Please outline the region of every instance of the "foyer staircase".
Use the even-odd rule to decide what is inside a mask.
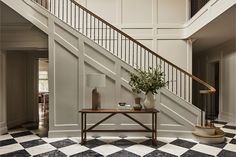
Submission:
[[[169,91],[174,95],[180,98],[187,103],[192,104],[192,92],[193,84],[197,85],[200,90],[199,95],[206,98],[206,100],[211,100],[206,97],[211,97],[215,93],[215,89],[211,86],[205,82],[182,69],[159,55],[130,36],[87,9],[73,0],[30,0],[33,2],[42,7],[75,30],[80,33],[92,40],[97,44],[105,49],[125,63],[136,69],[148,70],[150,66],[153,69],[160,67],[161,71],[165,72],[165,81],[169,82],[166,88]],[[218,128],[214,127],[213,120],[212,118],[208,123],[207,114],[206,116],[208,105],[213,104],[206,101],[201,106],[201,126],[195,126],[196,130],[192,133],[201,141],[211,143],[212,141],[217,142],[222,142],[224,139],[224,132]],[[209,133],[209,128],[211,130]]]

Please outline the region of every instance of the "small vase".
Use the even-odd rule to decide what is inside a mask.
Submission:
[[[147,109],[153,109],[155,106],[155,99],[154,95],[150,92],[149,91],[146,95],[146,97],[144,101],[144,108]]]
[[[142,109],[142,105],[140,104],[133,104],[133,109],[136,110],[141,110]]]
[[[140,97],[136,97],[135,100],[135,104],[141,104],[141,98]]]

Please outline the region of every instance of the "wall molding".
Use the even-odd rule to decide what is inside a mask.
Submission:
[[[74,109],[78,109],[86,107],[90,105],[86,99],[86,97],[89,92],[85,85],[85,74],[94,70],[101,71],[106,74],[109,80],[110,86],[114,85],[116,89],[110,90],[114,93],[108,93],[115,95],[116,99],[112,100],[108,99],[106,103],[115,105],[121,96],[122,92],[121,86],[128,83],[121,79],[122,77],[121,72],[122,68],[124,69],[131,70],[132,68],[128,65],[111,54],[107,51],[96,44],[86,37],[77,32],[63,22],[29,0],[24,0],[29,6],[25,4],[19,5],[23,2],[19,1],[15,4],[7,0],[3,0],[3,2],[11,6],[19,13],[30,21],[37,26],[47,34],[49,39],[49,71],[50,69],[49,77],[50,83],[49,90],[50,88],[49,121],[49,137],[68,136],[78,136],[80,124],[78,112],[70,114],[76,119],[78,123],[68,123],[68,125],[58,126],[55,125],[56,119],[56,114],[63,116],[67,114]],[[57,106],[57,97],[64,97],[55,92],[58,87],[56,76],[57,70],[57,60],[56,56],[59,52],[56,51],[56,42],[61,43],[68,53],[72,54],[76,56],[78,60],[77,65],[79,67],[77,73],[78,73],[77,78],[78,90],[75,97],[77,98],[77,104],[65,104],[66,106]],[[93,46],[97,54],[101,53],[106,55],[109,59],[115,61],[115,69],[112,74],[104,67],[105,62],[90,59],[85,55],[86,43]],[[165,132],[169,134],[175,132],[180,134],[178,136],[185,134],[189,135],[192,129],[192,125],[183,125],[177,132],[172,122],[165,125],[169,125],[170,130],[162,129],[162,135],[165,135]],[[188,37],[184,36],[179,37],[174,35],[178,34],[182,35],[181,29],[180,33],[163,33],[162,39],[166,37],[167,40],[181,40]],[[55,30],[55,24],[59,23],[65,31],[65,36],[60,36],[56,35]],[[67,33],[74,34],[77,38],[75,42],[77,46],[69,44],[67,36],[66,38]],[[181,118],[180,116],[183,110],[181,107],[181,111],[176,111],[179,118],[177,121],[182,124],[186,124],[186,118]],[[190,122],[193,124],[199,122],[198,118],[199,111],[195,114],[195,118]],[[34,17],[27,15],[27,11],[35,12]],[[63,110],[64,114],[57,113],[56,107]],[[156,25],[155,31],[151,31],[154,36],[153,32],[157,33],[158,29]],[[126,94],[131,94],[129,90],[125,90]],[[91,67],[87,67],[86,65],[89,61]],[[132,98],[130,97],[126,100],[132,102]],[[151,47],[156,49],[159,45]],[[160,126],[164,123],[158,122]],[[27,10],[22,9],[26,6]],[[63,122],[59,122],[57,123],[66,124]],[[183,101],[180,97],[179,101]],[[111,97],[114,95],[108,95]],[[180,30],[179,26],[177,29]],[[154,42],[156,43],[156,41],[157,37]],[[178,101],[173,101],[176,103]]]
[[[152,1],[152,7],[153,5],[152,12],[153,16],[152,23],[148,24],[138,23],[121,23],[122,13],[122,4],[123,0],[116,0],[116,1],[119,5],[116,9],[119,11],[116,11],[117,16],[117,20],[115,24],[114,25],[121,29],[154,29],[152,30],[161,29],[180,29],[184,31],[175,35],[176,34],[162,34],[164,39],[165,35],[169,36],[167,37],[166,38],[172,39],[170,38],[176,39],[176,35],[179,39],[186,39],[202,28],[221,14],[235,4],[235,2],[233,1],[217,0],[211,0],[203,7],[191,18],[189,20],[190,14],[190,12],[188,8],[190,4],[189,5],[189,0],[186,0],[186,12],[185,10],[186,18],[186,22],[182,23],[158,23],[157,18],[157,1]],[[85,1],[80,1],[78,2],[86,7],[87,7],[87,0],[83,0]],[[160,35],[154,31],[152,35],[155,36]],[[151,41],[154,38],[150,38]],[[136,36],[136,34],[133,35]]]

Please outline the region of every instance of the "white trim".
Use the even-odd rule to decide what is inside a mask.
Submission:
[[[2,121],[0,121],[0,135],[6,133],[7,133],[7,122],[6,105],[6,56],[5,51],[4,53],[1,49],[0,51],[0,110],[1,108],[0,113],[2,117]]]
[[[189,138],[193,139],[196,138],[192,135],[192,131],[187,131],[169,130],[157,130],[157,138],[160,137],[168,137]],[[81,131],[79,130],[52,130],[48,132],[48,136],[51,138],[66,137],[81,137]],[[128,132],[119,132],[117,133],[108,132],[104,133],[87,133],[87,137],[95,135],[104,136],[113,136],[111,137],[118,136],[123,136],[138,137],[151,136],[151,133],[146,133]]]
[[[8,128],[5,126],[4,127],[0,127],[0,135],[2,135],[8,132]],[[5,124],[6,125],[6,124]]]
[[[170,130],[158,130],[157,133],[157,138],[160,137],[168,137],[183,138],[189,138],[194,139],[194,136],[192,135],[192,131],[186,131]]]
[[[49,130],[48,133],[48,137],[52,138],[59,137],[80,137],[81,133],[80,134],[80,130]]]
[[[226,112],[220,112],[218,118],[220,120],[221,120],[232,123],[236,123],[236,115]]]

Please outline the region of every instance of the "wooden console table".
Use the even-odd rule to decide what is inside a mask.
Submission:
[[[79,111],[81,114],[81,144],[85,144],[86,142],[86,136],[87,132],[151,132],[152,134],[152,139],[153,145],[156,145],[157,131],[157,114],[159,111],[155,109],[145,110],[127,110],[109,109],[100,109],[96,110],[88,109],[83,109]],[[114,130],[98,129],[100,130],[93,129],[97,126],[106,120],[117,114],[121,114],[127,117],[135,122],[144,128],[145,129],[137,130],[124,130],[118,129]],[[143,124],[139,121],[128,114],[151,114],[152,116],[152,124],[151,128],[150,128]],[[88,128],[86,128],[87,122],[87,114],[105,114],[103,113],[110,114],[95,124]]]

